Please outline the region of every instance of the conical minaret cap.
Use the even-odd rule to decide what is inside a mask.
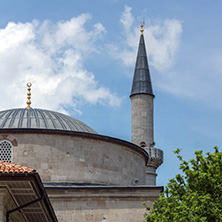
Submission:
[[[152,86],[149,69],[148,62],[145,45],[144,36],[141,31],[141,33],[139,45],[136,62],[132,87],[130,97],[137,94],[146,94],[154,96],[153,93]]]

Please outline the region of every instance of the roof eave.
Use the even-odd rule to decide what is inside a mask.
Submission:
[[[138,93],[133,93],[128,97],[132,98],[133,96],[140,95],[144,95],[153,96],[151,97],[155,98],[155,95],[150,93],[144,93],[140,92]]]

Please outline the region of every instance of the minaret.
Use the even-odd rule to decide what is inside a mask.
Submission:
[[[149,160],[147,165],[146,174],[146,185],[156,185],[156,169],[162,164],[163,160],[163,151],[154,147],[155,143],[154,144],[153,121],[153,103],[154,97],[150,75],[146,50],[143,32],[143,23],[141,23],[141,33],[134,74],[131,92],[130,96],[131,102],[131,127],[132,131],[131,134],[132,138],[132,142],[139,146],[143,148],[148,152],[149,156]]]

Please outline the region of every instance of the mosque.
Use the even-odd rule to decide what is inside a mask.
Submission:
[[[130,142],[100,134],[82,122],[64,114],[43,109],[31,108],[31,84],[28,85],[28,98],[27,107],[0,111],[0,222],[57,222],[143,222],[145,209],[142,203],[146,202],[149,207],[163,190],[163,186],[156,186],[156,169],[163,163],[163,151],[155,147],[153,131],[153,102],[154,98],[145,45],[142,24],[134,75],[130,97],[131,101],[132,142]]]

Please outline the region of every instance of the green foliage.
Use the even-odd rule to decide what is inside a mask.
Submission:
[[[165,189],[165,190],[154,204],[150,215],[146,215],[145,221],[148,222],[207,222],[205,221],[214,222],[222,221],[222,154],[217,147],[214,147],[215,151],[212,153],[207,152],[205,158],[201,151],[195,151],[196,158],[188,161],[183,160],[183,158],[180,154],[181,149],[174,151],[180,161],[180,168],[184,175],[179,174],[174,178],[169,180],[169,182]],[[149,212],[150,208],[146,208]]]

